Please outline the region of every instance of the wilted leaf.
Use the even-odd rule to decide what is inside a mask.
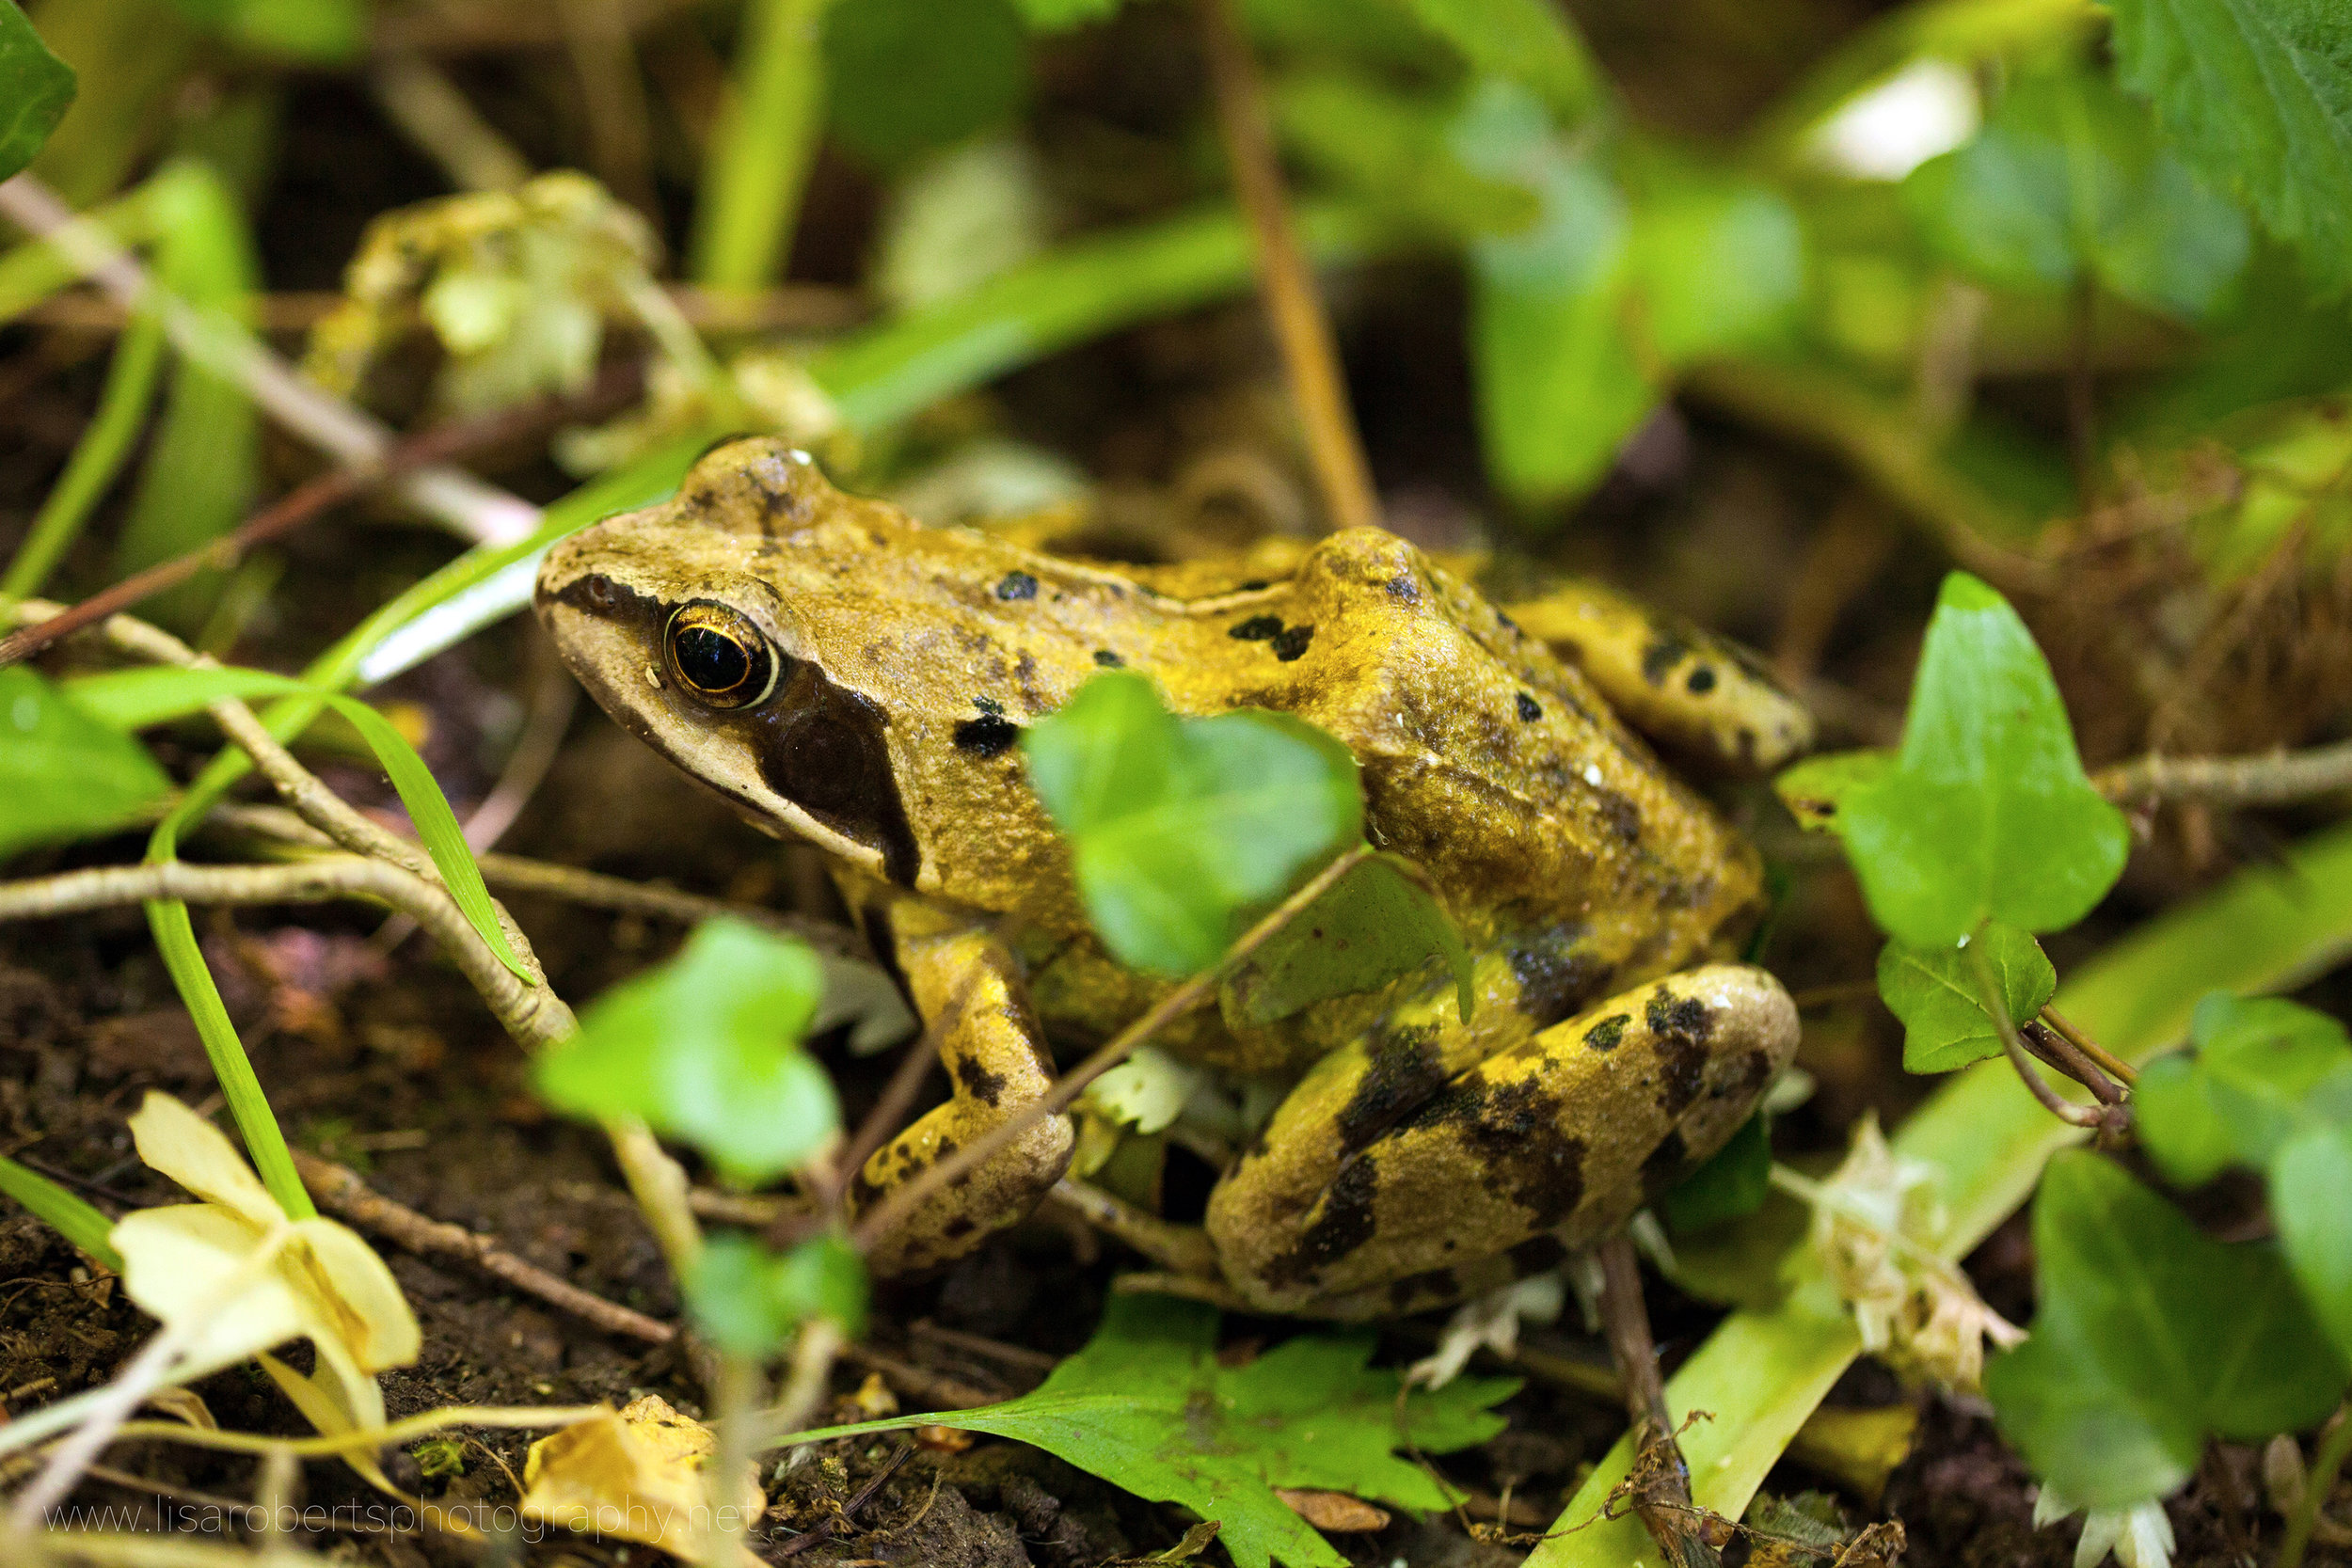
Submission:
[[[30,163],[74,99],[77,85],[74,71],[49,50],[13,0],[0,0],[0,180],[10,178]]]
[[[1417,868],[1400,857],[1383,854],[1365,859],[1267,940],[1225,980],[1219,1000],[1228,1020],[1249,1025],[1265,1024],[1289,1016],[1322,999],[1373,990],[1424,964],[1434,955],[1443,957],[1456,982],[1458,1016],[1468,1021],[1473,1006],[1471,959],[1463,941]]]
[[[838,1131],[838,1106],[830,1077],[799,1043],[819,1000],[822,972],[806,945],[723,917],[700,925],[675,958],[607,991],[581,1012],[578,1038],[534,1062],[534,1084],[551,1106],[590,1118],[638,1115],[658,1131],[691,1142],[734,1180],[757,1184],[801,1165],[828,1145]]]
[[[2297,1293],[2276,1249],[2266,1243],[2220,1243],[2208,1239],[2174,1209],[2102,1156],[2071,1150],[2053,1159],[2035,1200],[2032,1227],[2042,1295],[2028,1340],[1988,1365],[1985,1380],[2002,1428],[2042,1476],[2069,1498],[2094,1508],[2122,1508],[2169,1492],[2191,1473],[2208,1433],[2244,1442],[2302,1429],[2323,1418],[2344,1391],[2346,1370]]]
[[[1130,965],[1168,974],[1192,974],[1213,962],[1240,932],[1247,911],[1280,892],[1300,868],[1358,835],[1361,806],[1354,759],[1335,739],[1289,716],[1246,709],[1204,719],[1181,719],[1166,710],[1151,683],[1138,673],[1112,672],[1089,681],[1060,712],[1026,729],[1022,740],[1033,786],[1072,845],[1078,885],[1095,927],[1111,951]]]
[[[91,717],[28,667],[18,665],[0,670],[0,860],[35,846],[65,843],[121,828],[170,791],[170,780],[138,742]]]
[[[2003,1053],[2002,1037],[1982,1004],[1977,965],[1964,945],[1921,949],[1896,941],[1883,947],[1876,970],[1881,997],[1905,1026],[1904,1069],[1913,1073],[1947,1072]],[[2032,936],[2012,927],[1994,921],[1968,941],[1993,967],[2013,1025],[2032,1019],[2056,992],[2056,971]]]
[[[529,1448],[520,1510],[525,1516],[587,1533],[655,1545],[691,1562],[703,1536],[714,1522],[703,1471],[717,1448],[710,1429],[678,1413],[658,1395],[647,1394],[617,1413],[609,1410],[540,1439]],[[736,1505],[739,1531],[757,1520],[766,1508],[755,1465],[747,1466]],[[739,1560],[749,1568],[757,1560],[745,1549]]]
[[[1114,1294],[1094,1338],[1032,1393],[999,1405],[794,1434],[793,1442],[940,1424],[1028,1442],[1147,1499],[1179,1503],[1222,1525],[1218,1538],[1241,1568],[1265,1568],[1271,1560],[1302,1568],[1343,1568],[1346,1560],[1274,1495],[1274,1486],[1341,1492],[1416,1511],[1446,1507],[1449,1495],[1424,1470],[1394,1454],[1407,1441],[1425,1453],[1447,1452],[1486,1440],[1505,1424],[1487,1408],[1518,1387],[1516,1380],[1462,1379],[1435,1394],[1410,1394],[1400,1404],[1398,1374],[1367,1369],[1372,1336],[1300,1335],[1240,1368],[1224,1368],[1216,1356],[1217,1314],[1198,1304],[1153,1295]]]
[[[2120,78],[2125,87],[2151,99],[2171,140],[2213,180],[2248,197],[2269,230],[2295,245],[2313,276],[2340,291],[2352,287],[2352,210],[2343,196],[2352,185],[2352,55],[2344,48],[2344,17],[2338,0],[2114,0],[2112,37]]]
[[[2129,849],[2129,830],[2121,814],[2090,786],[2050,668],[2017,614],[1996,592],[1964,572],[1947,575],[1928,634],[1896,766],[1865,786],[1845,789],[1836,818],[1877,922],[1893,936],[1918,948],[1947,946],[1992,918],[2035,932],[2063,928],[2078,921],[2117,879]]]

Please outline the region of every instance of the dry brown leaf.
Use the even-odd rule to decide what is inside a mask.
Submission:
[[[1369,1532],[1384,1529],[1391,1520],[1389,1513],[1348,1495],[1327,1491],[1276,1488],[1276,1495],[1296,1513],[1319,1529],[1327,1531]]]
[[[532,1443],[528,1455],[521,1509],[525,1516],[609,1538],[633,1541],[690,1558],[712,1521],[702,1471],[717,1447],[711,1430],[674,1409],[658,1396],[646,1395],[619,1412],[606,1412]],[[758,1519],[766,1508],[755,1466],[747,1466],[739,1497],[742,1526]],[[743,1561],[755,1562],[746,1549]]]

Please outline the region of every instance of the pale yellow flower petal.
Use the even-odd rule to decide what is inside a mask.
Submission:
[[[197,1338],[186,1353],[188,1363],[205,1372],[312,1331],[317,1315],[279,1269],[251,1270],[250,1262],[264,1235],[234,1212],[212,1204],[189,1204],[133,1212],[116,1224],[109,1239],[124,1259],[123,1289],[135,1304],[169,1326],[201,1318]]]
[[[199,1197],[230,1209],[262,1229],[284,1222],[286,1215],[227,1135],[201,1116],[169,1096],[151,1089],[129,1124],[141,1161]]]
[[[336,1221],[315,1217],[294,1225],[297,1246],[289,1250],[319,1298],[322,1310],[357,1364],[370,1372],[414,1362],[421,1345],[418,1323],[388,1265],[361,1238]]]

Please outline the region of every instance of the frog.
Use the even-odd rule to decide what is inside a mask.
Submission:
[[[1311,723],[1345,744],[1359,769],[1366,842],[1413,862],[1471,954],[1468,1001],[1443,961],[1263,1024],[1196,1007],[1157,1034],[1154,1047],[1274,1091],[1276,1109],[1217,1179],[1199,1227],[1177,1227],[1104,1198],[1090,1210],[1124,1239],[1252,1311],[1360,1322],[1469,1299],[1604,1239],[1725,1145],[1795,1053],[1799,1018],[1785,988],[1741,956],[1766,905],[1758,850],[1621,711],[1642,716],[1678,755],[1709,749],[1726,768],[1771,767],[1810,740],[1804,710],[1731,645],[1587,584],[1506,610],[1442,561],[1375,527],[1216,558],[1151,564],[1080,559],[972,528],[927,528],[887,502],[837,489],[806,453],[777,438],[744,437],[707,451],[668,500],[597,522],[551,546],[535,578],[534,608],[563,661],[603,710],[764,832],[823,850],[843,903],[935,1038],[949,1093],[869,1157],[847,1183],[859,1214],[973,1140],[1019,1128],[992,1157],[925,1196],[867,1255],[880,1275],[936,1272],[1071,1188],[1072,1119],[1037,1111],[1056,1082],[1055,1050],[1112,1037],[1179,983],[1120,964],[1089,927],[1068,847],[1027,777],[1021,737],[1105,670],[1138,672],[1181,716],[1266,710]]]

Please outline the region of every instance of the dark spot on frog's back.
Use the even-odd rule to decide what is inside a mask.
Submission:
[[[1109,669],[1124,668],[1125,660],[1116,652],[1109,649],[1096,649],[1092,656],[1093,662],[1099,667]]]
[[[1609,830],[1617,837],[1628,844],[1638,844],[1641,838],[1642,817],[1638,805],[1628,796],[1606,788],[1593,787],[1591,793],[1597,810]]]
[[[1530,693],[1522,690],[1516,695],[1516,711],[1520,722],[1535,722],[1541,719],[1543,710],[1539,702]]]
[[[1511,948],[1506,958],[1518,986],[1518,1009],[1540,1030],[1569,1018],[1603,990],[1612,967],[1578,946],[1571,933],[1557,933]]]
[[[1702,1088],[1715,1019],[1702,998],[1677,998],[1662,984],[1652,994],[1645,1006],[1645,1021],[1653,1038],[1661,1068],[1659,1102],[1668,1116],[1678,1116],[1696,1100]]]
[[[1295,1244],[1288,1252],[1269,1260],[1263,1271],[1264,1281],[1278,1289],[1314,1285],[1324,1269],[1353,1252],[1371,1240],[1376,1228],[1375,1201],[1380,1182],[1375,1156],[1366,1151],[1344,1163],[1324,1195],[1321,1212],[1301,1232]]]
[[[1422,597],[1420,585],[1410,573],[1400,573],[1388,579],[1384,586],[1388,596],[1395,603],[1406,606],[1418,605]]]
[[[1024,571],[1009,571],[995,586],[994,594],[1001,601],[1023,601],[1035,599],[1039,587],[1038,579],[1032,575]]]
[[[1240,641],[1269,641],[1283,633],[1283,624],[1279,618],[1272,615],[1257,615],[1246,619],[1230,628],[1228,636]]]
[[[1445,1084],[1447,1076],[1435,1048],[1439,1030],[1436,1025],[1380,1028],[1374,1033],[1368,1048],[1369,1065],[1348,1101],[1336,1116],[1343,1149],[1349,1154],[1360,1150]]]
[[[1645,647],[1642,659],[1642,669],[1645,679],[1653,687],[1662,686],[1668,674],[1692,649],[1688,641],[1671,632],[1661,632],[1657,639]]]
[[[1009,750],[1018,741],[1021,731],[1019,726],[997,713],[983,713],[977,717],[957,724],[952,733],[953,742],[958,749],[977,757],[987,758],[998,755]]]
[[[1449,1086],[1404,1124],[1413,1130],[1452,1127],[1479,1164],[1481,1181],[1491,1191],[1531,1212],[1530,1231],[1549,1230],[1568,1217],[1583,1195],[1583,1141],[1561,1132],[1566,1106],[1563,1097],[1534,1076],[1496,1085],[1471,1074]]]
[[[1702,663],[1692,670],[1686,680],[1686,688],[1692,695],[1704,695],[1712,691],[1717,684],[1717,674],[1712,666]]]
[[[1295,661],[1306,653],[1313,636],[1314,627],[1311,625],[1291,626],[1278,633],[1269,640],[1269,645],[1279,660],[1286,662]]]
[[[1615,1014],[1594,1024],[1585,1034],[1585,1042],[1594,1051],[1604,1053],[1613,1050],[1622,1040],[1625,1032],[1631,1022],[1630,1014]]]
[[[993,1109],[998,1106],[1007,1082],[1006,1077],[982,1066],[977,1058],[967,1055],[959,1058],[954,1064],[953,1073],[959,1086],[965,1095]]]

